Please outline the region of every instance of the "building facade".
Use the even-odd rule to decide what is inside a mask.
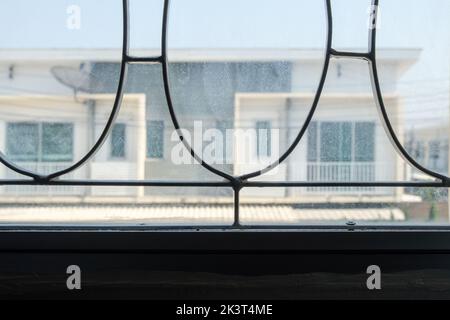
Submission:
[[[196,127],[200,122],[202,139],[208,130],[216,129],[223,133],[221,142],[210,137],[208,145],[213,149],[213,165],[231,174],[240,174],[259,169],[276,160],[295,139],[312,104],[323,64],[323,53],[318,50],[243,50],[187,52],[180,50],[170,64],[171,86],[176,111],[182,127],[195,138]],[[5,52],[0,62],[1,69],[8,70],[9,76],[1,81],[0,114],[1,148],[9,158],[24,167],[43,173],[51,172],[68,166],[85,155],[102,131],[113,104],[120,65],[114,52],[105,52],[101,60],[97,52],[81,50],[69,53],[22,50],[16,54]],[[401,180],[405,178],[404,163],[395,154],[380,123],[370,86],[365,77],[356,85],[350,81],[354,75],[367,73],[367,64],[336,60],[331,64],[325,89],[310,127],[292,156],[275,169],[259,179],[275,181],[332,181],[336,182]],[[169,115],[162,86],[161,67],[153,65],[131,65],[121,111],[106,143],[89,163],[66,178],[177,180],[218,180],[198,164],[175,161],[175,151],[180,145]],[[403,124],[400,113],[403,98],[396,93],[395,82],[416,60],[421,52],[414,50],[386,50],[379,56],[380,68],[386,78],[384,97],[389,105],[395,129],[403,140]],[[359,188],[313,189],[245,190],[247,197],[300,198],[304,201],[320,201],[330,196],[387,197],[393,201],[402,201],[403,190]],[[37,188],[20,188],[20,192],[36,196],[50,191],[62,195],[101,196],[113,195],[142,197],[167,195],[166,191],[150,188],[112,188],[91,188],[82,194],[73,187],[54,191]],[[216,191],[200,190],[178,191],[172,194],[221,196]],[[19,193],[19,189],[7,186],[3,195],[7,196]],[[14,173],[2,167],[0,174],[4,177],[15,177]],[[204,144],[196,152],[206,157]],[[35,93],[37,80],[40,93]]]

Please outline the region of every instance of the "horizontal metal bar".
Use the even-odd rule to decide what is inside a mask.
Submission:
[[[150,187],[154,186],[155,187],[232,187],[232,184],[228,181],[216,181],[218,182],[210,181],[168,181],[126,180],[120,181],[122,180],[48,180],[0,180],[0,185],[6,186],[7,185],[30,186],[112,186],[135,187],[146,186]]]
[[[260,188],[269,187],[427,187],[446,188],[450,187],[450,185],[446,183],[440,181],[426,182],[404,181],[394,182],[390,181],[370,182],[300,182],[291,181],[281,182],[275,182],[253,181],[243,181],[243,187],[256,187]]]
[[[235,188],[235,183],[228,181],[169,181],[127,180],[34,180],[22,179],[10,180],[5,179],[0,181],[0,185],[37,186],[111,186],[136,187],[145,186],[166,187],[226,187]],[[297,181],[282,181],[278,182],[260,181],[247,181],[243,180],[239,183],[242,188],[249,187],[255,188],[276,187],[423,187],[450,188],[450,183],[446,182],[438,181],[423,182],[419,181],[403,181],[357,182],[319,182]]]
[[[361,52],[363,53],[355,52],[349,52],[334,50],[336,49],[331,49],[330,52],[331,56],[335,58],[350,58],[355,59],[372,60],[373,56],[372,53],[368,52]]]
[[[130,64],[137,64],[141,63],[150,64],[158,64],[163,62],[162,57],[163,56],[149,57],[140,57],[126,56],[125,59],[126,62]]]

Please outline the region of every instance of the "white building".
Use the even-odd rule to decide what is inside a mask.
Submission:
[[[56,79],[52,72],[54,66],[63,65],[68,72],[77,72],[84,60],[82,56],[75,57],[63,52],[56,54],[50,51],[44,52],[37,50],[24,50],[12,51],[4,50],[1,55],[0,66],[5,76],[0,79],[0,134],[4,138],[0,140],[0,148],[10,160],[24,168],[42,174],[49,174],[67,168],[87,154],[103,130],[114,103],[115,94],[91,94],[80,92],[76,93]],[[77,170],[63,177],[67,179],[144,179],[145,150],[137,146],[145,145],[145,95],[128,94],[124,96],[121,110],[109,138],[92,160]],[[48,188],[4,186],[2,196],[27,194],[32,195],[52,194],[85,196],[86,189],[71,187]],[[89,194],[112,194],[131,195],[143,195],[143,188],[117,190],[113,188],[90,188]],[[4,178],[24,178],[4,166],[0,166],[0,175]],[[113,137],[118,135],[129,137],[126,141],[120,140],[113,142]]]
[[[106,73],[104,82],[112,82],[113,89],[105,93],[79,93],[75,95],[72,90],[56,79],[52,70],[59,64],[82,79],[83,71],[78,69],[97,63],[118,65],[116,51],[97,52],[89,50],[70,51],[28,50],[5,51],[0,54],[0,68],[10,76],[0,79],[0,88],[20,88],[19,92],[9,89],[0,91],[0,133],[4,138],[0,143],[0,149],[5,151],[9,158],[24,167],[42,173],[49,173],[67,167],[85,155],[102,130],[113,104],[115,79],[111,80]],[[405,165],[395,154],[380,124],[370,85],[366,63],[347,60],[332,60],[325,88],[313,121],[307,133],[291,157],[272,172],[257,179],[277,181],[398,181],[404,179]],[[234,157],[229,170],[236,175],[263,168],[262,164],[276,160],[295,138],[311,105],[322,69],[323,55],[321,51],[307,50],[252,50],[206,51],[195,54],[179,50],[172,61],[181,65],[220,64],[284,63],[290,67],[284,71],[279,83],[286,82],[288,86],[268,91],[261,89],[251,91],[231,89],[233,103],[224,107],[229,109],[223,119],[232,121],[234,129],[255,129],[250,149],[237,130],[232,152]],[[176,142],[170,140],[173,127],[169,118],[159,116],[160,125],[156,136],[161,137],[160,156],[149,155],[146,127],[155,107],[150,94],[139,91],[125,94],[122,107],[110,137],[93,160],[65,178],[90,179],[151,179],[158,175],[181,178],[187,169],[170,164],[171,149]],[[390,87],[384,86],[384,95],[395,129],[403,139],[402,119],[397,115],[402,107],[401,97],[396,94],[395,81],[419,58],[420,50],[385,50],[379,57],[380,72]],[[304,189],[245,190],[244,194],[250,197],[302,198],[302,201],[323,201],[324,196],[381,197],[387,202],[402,201],[405,196],[401,189],[366,188]],[[117,194],[122,195],[144,196],[143,188],[92,188],[80,195],[76,188],[68,187],[56,189],[6,187],[3,195],[53,193],[88,196]],[[178,116],[188,128],[197,120],[202,120],[206,127],[217,127],[216,114],[206,115],[199,106],[199,115],[180,111]],[[0,173],[5,179],[18,176],[2,166]],[[249,153],[256,161],[238,161],[243,153]],[[356,75],[361,75],[358,86],[341,84],[351,83]],[[39,94],[31,94],[36,88],[36,78],[31,75],[39,77]],[[95,92],[104,83],[91,83]],[[263,133],[278,133],[269,140]]]

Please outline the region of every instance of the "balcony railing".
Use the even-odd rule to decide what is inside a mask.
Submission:
[[[329,162],[327,163],[308,163],[307,168],[307,178],[309,182],[371,182],[383,179],[379,174],[383,174],[383,166],[372,162]],[[383,193],[383,190],[379,188],[367,187],[320,187],[316,188],[308,188],[307,192],[334,193],[353,193],[364,194]]]
[[[382,176],[385,172],[387,166],[371,162],[331,162],[327,163],[307,163],[307,182],[370,182],[383,180]],[[44,196],[55,195],[66,196],[83,194],[82,188],[70,186],[59,186],[55,187],[43,186],[5,186],[5,195],[12,196],[19,195]],[[310,193],[327,193],[340,194],[344,193],[351,194],[378,194],[387,192],[384,188],[364,187],[315,187],[306,189]],[[48,174],[68,167],[70,163],[19,163],[23,168],[44,174]],[[20,179],[19,174],[8,170],[5,174],[5,178],[10,179]],[[65,176],[65,179],[74,179],[74,172]]]

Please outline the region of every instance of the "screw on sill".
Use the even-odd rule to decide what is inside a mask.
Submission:
[[[356,226],[356,222],[352,221],[347,221],[346,224],[347,226],[352,227]],[[354,228],[349,228],[352,229]]]

